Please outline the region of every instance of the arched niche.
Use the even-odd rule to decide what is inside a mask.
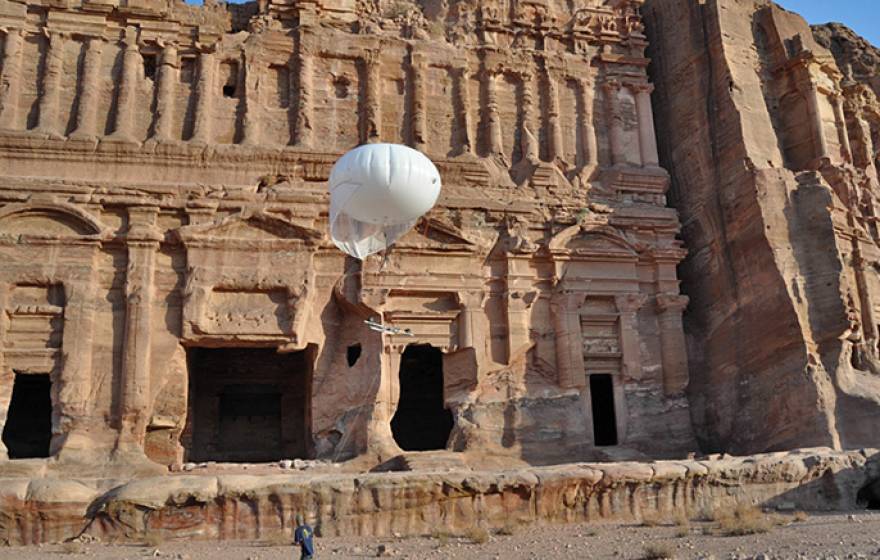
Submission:
[[[30,238],[48,240],[64,240],[76,238],[92,240],[104,237],[109,230],[93,216],[76,206],[64,204],[13,204],[0,208],[0,235],[20,241]]]

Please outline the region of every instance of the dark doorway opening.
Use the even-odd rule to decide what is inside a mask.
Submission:
[[[594,439],[596,446],[610,446],[617,445],[618,439],[612,375],[608,374],[594,374],[589,376],[590,380],[591,404],[592,408]]]
[[[51,397],[51,383],[49,374],[26,374],[16,373],[14,378],[12,396],[2,437],[10,459],[35,458],[48,458],[50,449],[52,408]]]
[[[356,343],[347,347],[347,362],[349,367],[352,367],[356,364],[360,357],[362,352],[362,347],[360,343]]]
[[[880,510],[880,479],[878,479],[870,482],[860,489],[857,494],[857,504],[864,507],[868,510]]]
[[[443,356],[440,350],[429,345],[412,345],[407,347],[402,356],[399,373],[400,389],[400,397],[397,410],[391,422],[392,433],[397,444],[405,451],[420,451],[445,449],[453,426],[452,414],[445,406],[443,391]]]
[[[310,448],[311,350],[282,355],[271,348],[189,348],[187,355],[189,374],[189,399],[187,427],[182,437],[188,461],[265,462],[309,457]]]

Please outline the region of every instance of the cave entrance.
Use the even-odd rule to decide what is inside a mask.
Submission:
[[[269,462],[284,459],[307,458],[310,450],[310,404],[312,369],[309,350],[280,355],[274,348],[190,348],[187,352],[189,376],[188,424],[182,439],[188,461],[249,462]]]
[[[51,382],[49,374],[26,374],[15,372],[12,394],[5,425],[2,434],[2,440],[7,449],[9,459],[38,458],[48,457],[50,448],[52,407],[51,398]]]
[[[593,423],[594,441],[596,446],[610,446],[617,445],[618,441],[613,385],[613,379],[611,374],[593,374],[589,376]]]
[[[401,358],[399,374],[400,396],[397,410],[391,422],[393,436],[398,445],[405,451],[421,451],[445,449],[453,426],[452,413],[445,406],[443,391],[443,355],[440,350],[429,345],[410,345],[405,350]]]

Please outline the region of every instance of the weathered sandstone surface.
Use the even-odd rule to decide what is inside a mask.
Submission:
[[[584,463],[505,471],[437,471],[354,475],[322,474],[231,475],[209,476],[180,475],[146,478],[116,486],[110,480],[78,479],[0,479],[0,542],[19,544],[59,541],[87,534],[105,541],[142,541],[152,536],[164,539],[276,539],[291,536],[293,516],[305,511],[322,535],[358,535],[362,536],[427,535],[439,527],[455,533],[476,526],[497,530],[511,523],[607,521],[639,521],[645,515],[673,518],[680,515],[696,516],[745,504],[814,510],[849,509],[864,505],[865,485],[880,476],[880,456],[876,450],[835,452],[826,448],[746,457],[713,456],[702,460],[663,461],[640,463]]]
[[[816,30],[823,48],[802,18],[763,0],[709,0],[705,2],[649,0],[644,11],[650,42],[651,75],[657,87],[654,95],[661,160],[672,176],[671,203],[680,211],[689,256],[681,268],[684,290],[692,300],[686,320],[691,377],[689,393],[693,423],[701,447],[740,453],[814,445],[850,448],[874,444],[880,419],[880,362],[878,358],[880,255],[877,216],[878,193],[877,158],[880,118],[873,49],[833,26]]]
[[[27,543],[63,540],[85,531],[108,540],[146,537],[264,538],[289,529],[293,512],[305,509],[325,534],[425,534],[441,523],[453,529],[518,521],[637,519],[647,510],[667,514],[747,503],[842,509],[880,499],[876,453],[880,438],[880,284],[878,51],[839,26],[810,26],[766,0],[484,0],[279,0],[194,6],[175,0],[0,0],[0,541]],[[439,204],[388,252],[360,262],[339,253],[327,236],[327,175],[335,159],[355,145],[379,141],[409,144],[435,160],[445,183]],[[291,474],[274,466],[296,460],[338,465]],[[412,337],[371,332],[365,318],[410,330]],[[699,452],[768,453],[747,458],[683,459]]]
[[[676,210],[666,206],[667,172],[658,166],[639,2],[624,0],[491,4],[328,0],[291,0],[194,6],[178,1],[0,0],[3,63],[0,83],[0,423],[5,431],[0,457],[56,457],[58,467],[114,464],[161,472],[187,461],[387,460],[404,452],[434,449],[473,451],[541,464],[608,458],[680,457],[695,449],[685,394],[688,372],[681,317],[688,299],[680,294],[675,268],[683,257]],[[386,254],[357,262],[335,249],[327,234],[327,173],[340,154],[358,144],[381,141],[410,144],[437,161],[445,185],[439,205]],[[413,337],[377,334],[363,323],[370,317],[413,332]],[[0,460],[0,473],[17,468]]]

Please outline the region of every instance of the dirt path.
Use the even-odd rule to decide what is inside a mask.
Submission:
[[[670,553],[677,559],[794,559],[851,560],[880,558],[880,512],[857,512],[853,514],[811,515],[802,521],[785,520],[790,524],[773,528],[767,533],[744,536],[725,536],[703,533],[716,531],[715,524],[707,522],[693,523],[687,526],[648,526],[592,524],[519,527],[512,535],[492,535],[481,545],[472,541],[487,537],[478,530],[469,537],[452,537],[439,534],[431,538],[372,539],[360,538],[327,538],[318,540],[319,559],[353,559],[377,557],[380,545],[389,549],[385,557],[411,559],[488,559],[507,560],[530,559],[592,559],[605,558],[627,560],[653,557],[659,559]],[[65,545],[21,547],[0,549],[0,558],[14,560],[119,559],[161,558],[185,560],[287,560],[298,557],[290,545],[268,545],[249,543],[218,543],[168,542],[149,546],[88,544],[69,543]]]

